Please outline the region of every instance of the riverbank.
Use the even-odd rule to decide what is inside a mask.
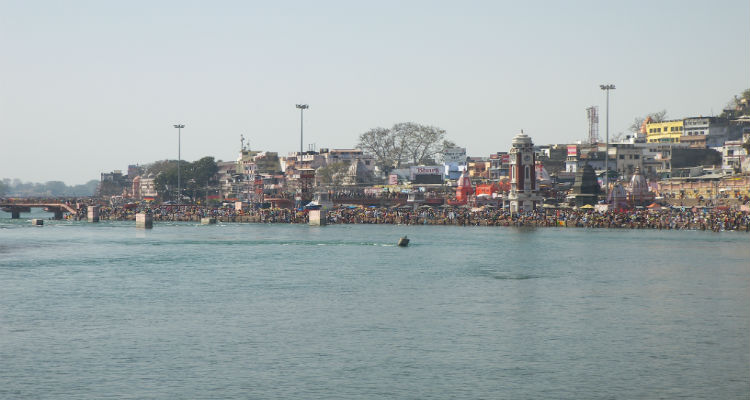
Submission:
[[[732,210],[667,208],[660,210],[642,210],[598,212],[593,210],[575,210],[565,209],[525,213],[515,213],[494,209],[473,210],[465,208],[449,208],[445,209],[426,207],[417,210],[403,209],[337,207],[327,211],[327,224],[390,224],[413,225],[494,226],[568,227],[595,228],[682,230],[737,231],[750,232],[750,213]],[[271,223],[304,224],[308,223],[307,211],[284,209],[261,209],[245,211],[223,208],[209,208],[193,206],[161,206],[141,210],[117,208],[100,208],[100,220],[134,220],[136,212],[151,212],[154,221],[190,221],[199,222],[201,218],[208,217],[216,218],[218,222],[247,223]]]

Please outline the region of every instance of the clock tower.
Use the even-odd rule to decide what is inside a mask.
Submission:
[[[538,185],[536,177],[535,162],[535,155],[531,138],[522,132],[515,136],[512,141],[512,146],[510,152],[510,178],[511,188],[508,197],[511,212],[527,212],[532,211],[542,204],[542,199],[538,193]]]

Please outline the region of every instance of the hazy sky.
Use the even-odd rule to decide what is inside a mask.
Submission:
[[[284,155],[299,148],[299,113],[294,104],[309,103],[305,116],[305,147],[353,148],[359,135],[371,128],[411,121],[445,128],[449,138],[477,157],[508,150],[512,137],[522,128],[538,144],[571,142],[586,138],[586,107],[598,104],[602,116],[600,130],[604,137],[605,96],[598,84],[615,83],[610,102],[610,135],[627,130],[635,117],[666,108],[669,118],[718,114],[733,96],[750,87],[750,4],[747,0],[703,1],[367,1],[54,1],[0,1],[0,177],[39,182],[61,180],[72,185],[99,178],[99,173],[177,156],[177,131],[171,125],[182,122],[182,159],[193,161],[207,155],[226,160],[235,160],[243,133],[253,149],[275,151]]]

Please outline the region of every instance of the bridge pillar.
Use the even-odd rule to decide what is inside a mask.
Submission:
[[[148,213],[137,213],[136,216],[136,227],[139,228],[148,229],[152,229],[153,227],[153,218],[152,214]]]
[[[16,209],[17,208],[12,208],[11,211],[11,218],[14,219],[19,219],[20,217],[20,210]]]
[[[88,215],[88,222],[99,222],[99,206],[89,206],[87,211]]]
[[[316,210],[309,210],[308,215],[309,219],[308,224],[314,226],[325,226],[327,221],[326,219],[327,217],[326,211],[323,209]]]
[[[63,210],[60,208],[55,208],[53,209],[54,213],[54,218],[55,220],[59,220],[63,219]]]

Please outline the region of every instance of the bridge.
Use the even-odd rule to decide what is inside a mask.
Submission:
[[[4,202],[0,204],[0,209],[7,212],[11,213],[11,218],[16,219],[20,218],[20,212],[30,212],[31,208],[43,208],[46,210],[54,213],[54,219],[62,219],[65,211],[72,214],[76,214],[77,210],[75,208],[68,204],[57,202]]]

